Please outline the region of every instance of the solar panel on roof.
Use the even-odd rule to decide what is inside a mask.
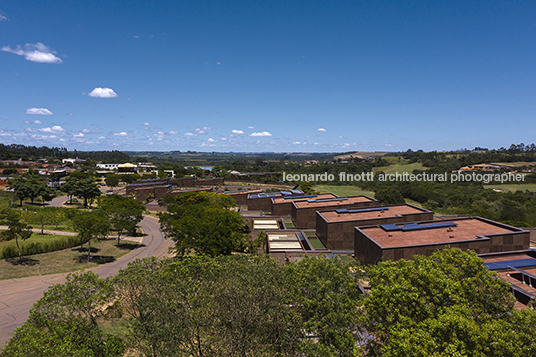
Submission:
[[[380,226],[380,227],[386,231],[392,231],[401,230],[401,227],[400,227],[395,224],[384,224]]]
[[[306,195],[302,196],[286,196],[282,198],[284,199],[297,199],[306,198],[317,197],[317,195]]]
[[[281,191],[281,195],[282,194],[286,196],[288,196],[292,194],[291,192],[287,191]]]
[[[521,267],[536,266],[536,259],[532,258],[525,258],[523,259],[512,260],[504,261],[492,262],[484,263],[484,265],[488,267],[488,269],[492,270],[496,270],[505,269],[508,267],[515,268]]]
[[[412,223],[408,223],[400,226],[395,224],[388,224],[380,225],[380,227],[386,231],[394,231],[398,230],[405,231],[410,231],[428,229],[451,227],[457,226],[457,223],[453,222],[437,222],[439,223],[422,224]]]
[[[336,213],[341,214],[348,213],[348,209],[336,209],[336,211],[335,209]]]
[[[376,207],[374,208],[357,209],[353,210],[347,210],[347,213],[354,213],[367,212],[382,211],[390,209],[387,207]]]
[[[306,201],[310,203],[319,202],[324,202],[337,201],[341,201],[349,199],[345,197],[346,198],[335,198],[317,199],[313,199]]]

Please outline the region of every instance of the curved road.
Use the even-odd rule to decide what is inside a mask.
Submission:
[[[16,279],[12,279],[0,281],[0,350],[4,345],[10,339],[16,327],[21,326],[27,319],[29,315],[29,311],[35,302],[42,297],[44,292],[52,285],[66,282],[65,278],[68,273],[37,276]],[[173,241],[164,239],[157,218],[146,216],[139,224],[145,234],[142,243],[139,247],[115,261],[90,269],[102,278],[108,277],[117,273],[121,268],[125,268],[129,263],[139,258],[154,256],[158,257],[169,256],[168,249],[173,243]],[[59,198],[54,200],[51,205],[62,205],[66,198]]]

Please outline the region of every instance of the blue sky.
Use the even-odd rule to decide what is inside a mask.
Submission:
[[[231,1],[31,1],[7,0],[0,3],[0,142],[84,150],[298,152],[441,150],[481,147],[497,148],[515,143],[535,143],[536,95],[536,1],[523,1]]]

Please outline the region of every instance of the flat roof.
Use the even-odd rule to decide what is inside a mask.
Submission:
[[[363,196],[342,197],[338,198],[316,199],[312,199],[301,201],[297,201],[293,203],[298,208],[329,207],[334,206],[347,205],[355,203],[364,202],[370,202],[377,201],[367,196],[361,195]]]
[[[228,191],[223,191],[222,193],[231,195],[236,194],[243,194],[258,193],[263,192],[259,189],[252,189],[250,190],[246,190]]]
[[[270,252],[275,251],[298,250],[304,250],[297,235],[297,233],[278,233],[274,234],[272,233],[267,233]]]
[[[385,248],[444,243],[464,241],[468,241],[485,238],[487,235],[523,232],[523,230],[513,227],[506,226],[496,222],[485,220],[479,217],[456,219],[448,221],[437,221],[419,222],[421,229],[415,227],[416,223],[396,224],[358,228],[378,244]],[[403,229],[406,225],[413,228],[407,229]],[[447,226],[449,222],[456,224]],[[396,227],[400,229],[392,229]]]
[[[279,225],[277,220],[275,219],[254,219],[253,222],[253,229],[257,230],[258,229],[266,230],[267,229],[273,229],[277,230],[279,229]]]
[[[324,211],[319,212],[320,215],[324,217],[327,222],[339,222],[389,218],[393,218],[398,216],[419,213],[426,213],[430,211],[406,204],[401,205],[383,206],[379,207],[358,209],[348,209]]]
[[[330,198],[334,198],[338,197],[335,194],[331,193],[322,193],[324,194],[308,195],[294,196],[274,197],[272,200],[274,204],[285,203],[296,201],[300,201],[314,199]]]

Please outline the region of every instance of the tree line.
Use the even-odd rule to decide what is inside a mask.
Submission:
[[[508,285],[488,270],[474,252],[446,249],[429,257],[417,256],[408,261],[384,262],[368,268],[346,263],[338,259],[308,258],[281,266],[266,256],[244,254],[210,257],[204,255],[162,260],[151,258],[136,261],[113,277],[101,279],[91,272],[69,276],[66,283],[54,286],[33,306],[28,320],[7,344],[1,356],[122,356],[127,352],[147,356],[451,356],[534,356],[536,352],[536,312],[530,308],[516,312]],[[370,292],[364,295],[359,283],[365,281],[370,283]]]
[[[91,159],[97,161],[120,163],[128,162],[130,158],[129,155],[117,150],[109,151],[78,151],[76,150],[70,151],[63,147],[51,147],[51,148],[44,146],[40,147],[32,146],[28,146],[17,144],[9,144],[11,145],[0,144],[0,160],[15,160],[22,158],[26,160],[42,158],[57,159],[72,158]]]

